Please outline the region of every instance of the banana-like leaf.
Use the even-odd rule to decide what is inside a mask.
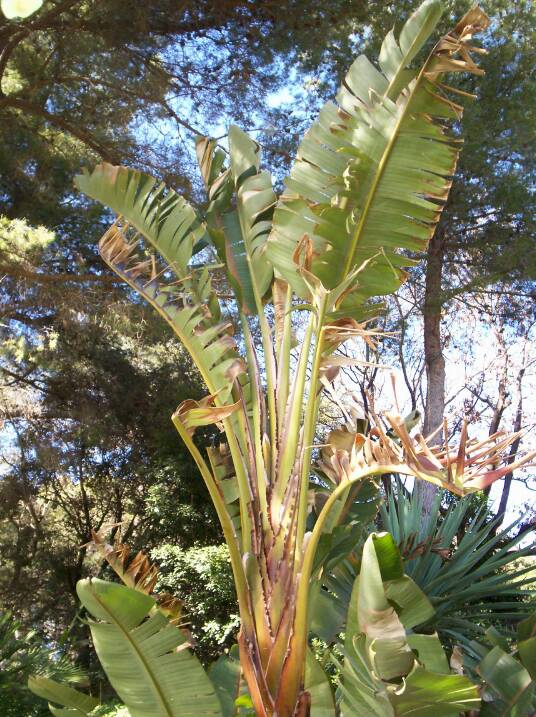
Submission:
[[[468,679],[460,675],[446,675],[430,672],[417,666],[405,680],[404,689],[393,695],[392,700],[396,715],[416,717],[456,717],[461,711],[478,710],[481,703],[477,688],[470,683]]]
[[[534,707],[535,685],[529,673],[521,663],[498,646],[494,646],[486,655],[478,667],[478,671],[487,686],[491,689],[494,698],[486,701],[480,714],[484,717],[506,717],[510,715],[514,717],[528,717],[533,714]]]
[[[426,597],[410,579],[403,575],[402,559],[392,536],[385,534],[371,534],[365,543],[360,573],[354,585],[347,618],[341,693],[341,717],[363,713],[382,717],[398,715],[418,715],[422,717],[431,717],[435,714],[451,717],[461,711],[477,708],[480,702],[477,688],[464,676],[448,674],[448,665],[437,635],[407,635],[406,630],[429,619],[433,609]]]
[[[191,205],[179,195],[168,189],[154,178],[141,172],[123,167],[103,163],[96,166],[91,173],[86,172],[75,177],[75,184],[80,191],[110,208],[143,235],[164,258],[177,274],[183,279],[188,273],[188,264],[191,259],[195,247],[208,240],[206,228]]]
[[[241,365],[229,333],[233,327],[219,323],[221,312],[217,296],[213,290],[207,265],[201,270],[190,267],[193,252],[209,243],[207,231],[194,209],[181,197],[151,177],[140,172],[107,164],[100,164],[91,172],[76,176],[76,185],[80,190],[109,207],[122,218],[106,232],[99,245],[101,256],[116,273],[149,301],[170,324],[194,359],[212,393],[223,403],[231,390],[236,368]],[[133,229],[140,234],[165,260],[164,266],[158,268],[154,258],[137,256],[137,234],[132,240],[128,238]],[[177,281],[167,280],[170,273],[176,274]]]
[[[326,105],[300,145],[296,161],[274,215],[274,228],[268,242],[268,254],[278,274],[290,283],[298,295],[307,299],[310,290],[296,261],[296,250],[306,241],[310,244],[311,260],[310,271],[329,289],[336,287],[359,266],[369,262],[344,297],[336,315],[362,317],[366,299],[395,291],[406,277],[403,267],[413,264],[401,251],[423,251],[433,233],[449,191],[460,145],[446,132],[444,119],[459,119],[463,109],[447,97],[442,77],[445,72],[481,72],[472,60],[470,40],[473,33],[487,26],[488,18],[476,7],[435,48],[417,76],[406,67],[427,40],[442,12],[439,0],[427,0],[406,24],[397,43],[392,32],[386,37],[380,57],[381,72],[364,57],[355,60],[337,97],[339,108],[330,102]]]
[[[52,705],[48,705],[52,713],[58,715],[71,715],[81,717],[86,716],[96,708],[100,704],[99,700],[89,695],[84,694],[66,685],[42,676],[34,676],[29,678],[28,685],[29,689],[39,697],[46,700],[50,703],[61,705],[64,709],[59,710]]]
[[[406,640],[406,631],[400,614],[408,603],[406,596],[398,602],[399,594],[395,588],[389,595],[385,583],[398,582],[403,576],[401,558],[395,543],[390,535],[386,533],[381,535],[372,534],[365,543],[359,579],[357,606],[359,630],[367,636],[367,645],[380,677],[389,680],[409,674],[416,660]],[[408,579],[413,593],[413,601],[418,607],[410,607],[422,613],[421,622],[425,622],[433,612],[432,606],[416,585]],[[397,604],[398,614],[392,604]],[[413,616],[411,623],[416,624]]]
[[[220,705],[212,684],[196,657],[190,653],[184,635],[157,610],[153,598],[130,588],[96,579],[81,580],[77,585],[77,593],[82,603],[93,618],[89,623],[95,648],[101,664],[115,690],[133,717],[196,717],[200,715],[221,717]]]
[[[260,147],[247,134],[233,124],[229,129],[229,145],[231,174],[236,188],[237,212],[242,238],[242,248],[234,252],[235,257],[240,253],[246,263],[251,279],[252,289],[249,294],[257,293],[261,299],[270,286],[273,275],[273,268],[266,255],[266,242],[272,227],[272,216],[276,201],[276,196],[273,190],[270,172],[260,170]],[[254,300],[254,296],[250,295],[249,304]]]
[[[272,215],[276,200],[270,173],[266,171],[260,171],[260,146],[238,127],[231,125],[228,135],[230,164],[229,168],[224,168],[224,156],[213,140],[201,137],[197,142],[197,152],[200,166],[210,199],[207,218],[210,233],[219,256],[226,266],[229,280],[235,291],[245,313],[256,313],[260,301],[270,286],[273,275],[273,268],[266,255],[266,241],[272,227]],[[233,189],[236,193],[236,206],[231,203]]]
[[[221,708],[223,717],[240,717],[241,711],[241,707],[235,703],[239,698],[247,693],[247,688],[242,673],[239,657],[238,646],[234,645],[231,649],[228,655],[223,655],[215,662],[210,666],[208,673],[221,703]]]
[[[335,703],[332,688],[329,680],[324,670],[310,649],[307,653],[305,672],[304,689],[310,694],[311,702],[310,717],[335,717]]]
[[[237,352],[232,336],[233,325],[218,322],[219,316],[212,302],[214,296],[207,268],[203,269],[198,276],[191,273],[185,282],[166,282],[155,269],[151,261],[146,261],[136,253],[136,242],[128,240],[123,229],[114,224],[102,238],[99,246],[102,258],[118,275],[158,310],[177,334],[197,365],[211,393],[222,404],[231,393],[234,378],[244,370],[243,363]],[[187,282],[188,288],[182,288]]]

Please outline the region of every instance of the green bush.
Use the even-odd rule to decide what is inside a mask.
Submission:
[[[159,579],[156,590],[173,593],[183,601],[186,620],[194,641],[194,649],[204,663],[211,662],[236,641],[236,634],[239,628],[239,620],[228,550],[226,545],[197,547],[186,549],[171,545],[164,545],[151,551],[151,558],[159,565]]]

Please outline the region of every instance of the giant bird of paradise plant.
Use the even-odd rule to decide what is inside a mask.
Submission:
[[[410,434],[400,416],[372,417],[366,433],[344,427],[333,432],[316,458],[315,437],[322,392],[347,360],[337,350],[348,339],[376,341],[371,321],[383,308],[378,298],[396,291],[405,280],[411,253],[422,252],[433,234],[450,189],[461,144],[448,125],[460,120],[465,93],[446,85],[446,76],[483,73],[475,59],[481,50],[473,45],[473,36],[488,26],[487,16],[475,6],[418,62],[442,14],[441,0],[426,0],[404,25],[398,38],[391,31],[383,41],[378,68],[362,55],[352,64],[334,103],[327,103],[302,141],[282,195],[276,197],[269,172],[260,169],[260,146],[237,127],[230,127],[228,153],[209,138],[197,139],[197,156],[209,199],[204,215],[158,181],[135,170],[104,164],[76,178],[78,189],[114,210],[117,219],[99,242],[103,261],[161,314],[189,352],[207,386],[207,398],[182,402],[172,420],[192,455],[214,503],[229,550],[240,611],[239,658],[226,668],[241,671],[257,717],[330,716],[335,709],[329,684],[307,647],[312,611],[326,565],[344,553],[352,525],[371,518],[376,507],[375,477],[388,473],[412,475],[462,495],[482,489],[516,466],[507,465],[505,450],[516,437],[497,435],[481,442],[468,439],[465,427],[457,449]],[[476,690],[462,677],[450,674],[436,638],[410,639],[406,633],[430,612],[424,595],[403,575],[402,562],[389,535],[368,538],[348,617],[342,691],[337,697],[343,714],[408,714],[418,698],[449,706],[451,713],[478,705]],[[134,717],[232,714],[219,686],[220,702],[211,691],[210,683],[150,595],[92,579],[79,584],[79,596],[91,615],[95,646],[109,678]],[[218,425],[224,437],[204,453],[194,441],[197,426]],[[297,311],[302,319],[298,349],[293,336]],[[395,591],[401,591],[396,612],[389,601]]]

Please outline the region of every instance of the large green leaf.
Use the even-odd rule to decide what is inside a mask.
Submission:
[[[103,237],[99,246],[102,257],[117,274],[134,288],[159,311],[172,327],[194,359],[211,393],[219,395],[217,399],[221,404],[230,393],[236,369],[241,365],[229,333],[232,329],[231,324],[221,324],[221,311],[216,294],[213,290],[208,266],[193,268],[190,263],[195,250],[206,245],[208,238],[206,228],[193,208],[181,197],[151,177],[140,172],[107,164],[100,164],[91,172],[76,176],[76,184],[81,191],[111,208],[120,218]],[[165,261],[164,266],[158,266],[151,257],[139,253],[137,238],[128,236],[134,230],[140,233]],[[169,278],[170,272],[176,275],[178,282]]]
[[[528,717],[533,714],[535,685],[528,671],[511,655],[507,653],[496,645],[486,655],[477,667],[479,673],[494,694],[495,700],[488,700],[484,705],[482,713],[484,717]]]
[[[247,134],[233,124],[229,129],[229,146],[231,175],[236,186],[237,209],[243,241],[243,251],[255,290],[261,298],[266,292],[272,280],[273,268],[266,255],[266,242],[272,227],[272,216],[276,201],[276,196],[273,190],[270,172],[260,170],[260,147]]]
[[[335,717],[335,705],[332,688],[329,680],[324,670],[310,649],[307,653],[305,673],[304,688],[310,694],[311,700],[311,704],[310,717]]]
[[[240,704],[240,697],[247,696],[247,687],[243,677],[240,663],[238,646],[234,645],[228,654],[221,655],[210,667],[208,674],[214,686],[220,701],[223,717],[240,717],[244,710],[237,702],[237,699]]]
[[[124,167],[103,163],[96,166],[91,173],[87,172],[76,176],[75,184],[79,190],[110,208],[143,235],[154,247],[182,279],[188,274],[188,265],[196,245],[207,238],[206,228],[191,205],[179,195],[149,175]]]
[[[67,708],[60,710],[49,704],[51,712],[56,715],[86,716],[100,704],[99,700],[89,695],[84,694],[68,686],[42,676],[34,676],[29,678],[28,685],[29,689],[35,694],[51,703]]]
[[[423,251],[434,231],[449,190],[460,146],[447,134],[443,123],[445,119],[459,119],[461,108],[445,97],[440,85],[443,73],[462,71],[479,72],[468,54],[470,33],[464,26],[472,24],[475,31],[488,22],[486,16],[477,9],[458,24],[447,40],[440,42],[415,79],[415,73],[407,70],[407,65],[424,45],[442,12],[439,0],[427,0],[406,24],[397,43],[392,32],[385,39],[380,57],[381,72],[364,57],[358,58],[352,66],[337,97],[339,108],[330,102],[326,105],[300,145],[296,160],[274,215],[274,229],[268,241],[268,254],[278,274],[285,278],[299,295],[306,298],[310,291],[295,261],[295,250],[306,237],[312,244],[312,272],[329,289],[338,285],[356,268],[369,261],[365,270],[358,274],[340,309],[341,315],[363,316],[366,299],[395,291],[406,276],[402,268],[413,263],[400,250]]]
[[[480,705],[480,699],[477,688],[469,682],[466,678],[459,675],[447,675],[428,671],[417,666],[412,673],[405,679],[404,689],[393,695],[392,700],[396,715],[410,715],[414,717],[453,717],[464,711],[478,709]]]
[[[449,667],[437,635],[407,634],[407,630],[429,619],[433,609],[426,597],[412,580],[403,575],[403,565],[400,553],[391,535],[385,533],[369,535],[364,547],[360,573],[355,582],[350,602],[346,627],[341,693],[341,717],[362,713],[387,717],[398,715],[418,715],[422,717],[432,717],[434,708],[436,714],[454,717],[459,711],[477,708],[480,702],[477,689],[469,680],[462,676],[449,674]]]
[[[220,258],[226,266],[229,280],[243,309],[248,313],[256,313],[260,302],[270,286],[273,275],[273,268],[266,255],[266,242],[272,227],[272,215],[276,200],[270,173],[260,170],[260,146],[238,127],[231,125],[229,129],[229,167],[225,168],[224,157],[214,141],[207,138],[199,138],[197,144],[198,159],[210,200],[207,215],[209,231]],[[236,192],[236,203],[232,202],[232,194]]]
[[[363,552],[357,600],[358,628],[367,636],[367,646],[381,678],[389,680],[407,675],[411,670],[416,658],[406,641],[406,633],[402,620],[393,606],[396,602],[393,597],[389,600],[384,582],[400,579],[402,570],[400,555],[391,536],[387,533],[378,535],[372,534],[366,541]],[[417,599],[421,603],[424,615],[428,616],[433,609],[419,589],[414,586]]]
[[[155,601],[149,596],[124,586],[95,579],[80,581],[77,586],[78,597],[92,617],[89,623],[95,648],[101,664],[115,690],[133,717],[176,717],[221,716],[220,705],[212,684],[196,657],[191,654],[181,631],[170,624],[160,611],[154,609]]]

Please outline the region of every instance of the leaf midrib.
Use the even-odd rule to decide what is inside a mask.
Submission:
[[[390,91],[396,84],[400,76],[401,76],[405,69],[408,69],[408,62],[407,58],[413,54],[412,60],[429,38],[432,31],[432,29],[423,43],[416,53],[413,53],[415,46],[419,44],[420,39],[420,35],[418,32],[407,51],[403,53],[403,57],[398,70],[390,81],[384,93],[384,97],[390,98]],[[423,26],[428,22],[428,18],[424,18]],[[437,20],[433,27],[436,28]],[[400,48],[400,37],[398,43]]]
[[[398,119],[385,149],[380,160],[377,171],[367,197],[360,219],[352,236],[351,247],[343,272],[343,276],[346,276],[352,268],[357,247],[367,221],[369,212],[376,195],[376,193],[394,146],[398,138],[400,128],[402,123],[406,117],[412,100],[420,86],[426,70],[431,59],[434,56],[435,46],[415,81],[415,84],[408,97],[405,106]]]
[[[114,615],[111,611],[94,590],[90,584],[90,588],[94,597],[102,608],[110,617],[112,621],[120,630],[133,648],[143,666],[146,670],[154,686],[158,698],[162,708],[165,710],[165,714],[169,717],[175,717],[162,691],[159,686],[155,676],[147,661],[143,655],[142,651],[137,647],[137,643],[133,640],[129,632]]]

